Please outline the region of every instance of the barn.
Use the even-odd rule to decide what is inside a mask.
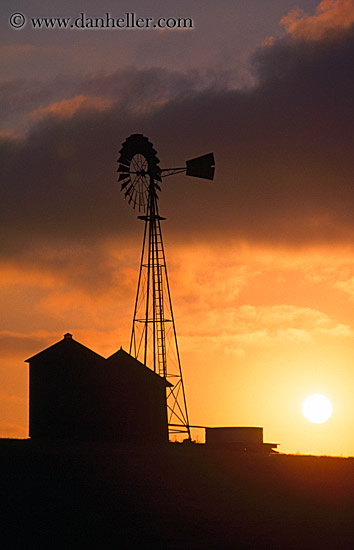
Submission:
[[[166,396],[166,389],[170,384],[127,353],[122,348],[108,358],[104,358],[75,340],[68,332],[63,339],[26,360],[29,364],[29,436],[33,439],[59,439],[88,441],[97,440],[108,440],[120,443],[138,444],[168,442],[168,434]]]

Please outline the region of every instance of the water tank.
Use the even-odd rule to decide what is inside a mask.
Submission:
[[[213,447],[250,447],[263,445],[263,427],[216,427],[210,428],[209,426],[206,430],[206,444]]]

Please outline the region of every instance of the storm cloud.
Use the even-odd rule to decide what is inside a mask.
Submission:
[[[131,133],[145,133],[157,148],[162,167],[180,165],[187,159],[213,150],[216,158],[216,177],[213,183],[179,176],[165,180],[160,203],[162,214],[168,216],[167,231],[176,242],[221,240],[244,241],[290,246],[317,243],[350,243],[354,235],[352,220],[353,189],[354,75],[351,69],[354,59],[354,27],[315,39],[288,36],[258,50],[253,61],[256,83],[252,88],[231,89],[225,76],[189,74],[157,70],[95,75],[61,86],[41,91],[30,85],[30,129],[24,137],[3,137],[0,145],[1,181],[1,255],[6,258],[34,251],[43,245],[57,247],[90,242],[97,244],[113,239],[123,243],[140,232],[141,228],[120,193],[116,175],[116,161],[121,144]],[[24,102],[26,97],[23,92],[17,101]]]

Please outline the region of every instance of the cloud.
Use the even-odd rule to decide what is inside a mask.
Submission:
[[[44,332],[39,332],[32,334],[27,334],[10,331],[0,331],[0,354],[2,358],[13,357],[19,358],[23,361],[28,356],[33,353],[36,353],[36,350],[40,350],[48,346],[48,333]],[[2,395],[1,400],[4,399]]]
[[[67,45],[60,44],[56,45],[54,40],[50,39],[47,44],[42,40],[38,41],[32,36],[26,32],[20,31],[21,37],[7,25],[7,15],[2,20],[4,25],[2,31],[3,43],[7,42],[9,43],[0,47],[0,59],[1,63],[0,74],[0,81],[7,81],[10,79],[17,79],[19,74],[24,79],[30,79],[37,78],[42,82],[52,75],[52,77],[60,72],[67,75],[72,70],[77,73],[80,69],[79,61],[76,54],[75,49],[69,49]],[[27,33],[27,43],[25,37]],[[23,39],[24,43],[20,43]]]
[[[134,68],[125,68],[111,73],[97,72],[84,76],[77,77],[60,75],[43,81],[19,79],[14,80],[4,79],[0,82],[1,112],[1,120],[4,130],[18,131],[20,135],[28,131],[29,125],[33,123],[39,113],[43,115],[64,114],[73,116],[81,108],[103,110],[110,105],[120,105],[123,111],[127,113],[151,113],[155,107],[160,107],[177,95],[188,91],[204,89],[207,85],[220,88],[225,86],[227,81],[227,75],[209,71],[205,73],[199,73],[195,71],[184,72],[154,68],[138,70]]]
[[[354,301],[354,277],[350,277],[345,280],[341,280],[336,283],[337,288],[338,288],[348,294],[349,294],[349,297],[350,301]]]
[[[221,243],[244,242],[275,246],[305,246],[323,243],[353,243],[352,205],[354,200],[352,140],[354,123],[354,73],[348,70],[354,56],[354,31],[349,27],[330,41],[318,39],[310,45],[288,37],[258,51],[254,61],[258,82],[252,89],[236,90],[207,83],[199,76],[165,70],[147,71],[130,70],[108,74],[102,73],[83,78],[46,83],[43,91],[29,83],[31,101],[25,106],[25,85],[16,105],[43,116],[33,119],[29,133],[14,138],[4,135],[0,142],[0,159],[3,172],[0,213],[3,225],[0,246],[1,258],[37,258],[45,266],[45,256],[40,250],[53,251],[54,256],[60,257],[59,250],[93,247],[97,254],[96,266],[105,265],[104,253],[109,243],[124,249],[140,238],[143,225],[135,220],[135,213],[123,202],[116,179],[116,161],[121,144],[131,133],[142,132],[152,140],[164,167],[179,165],[189,158],[214,150],[216,161],[216,180],[212,183],[181,176],[164,180],[160,203],[160,212],[168,217],[164,230],[169,240],[175,244],[212,242]],[[17,96],[18,84],[8,84],[8,102]]]
[[[213,310],[209,316],[209,330],[208,323],[195,324],[189,335],[196,336],[212,337],[219,341],[226,341],[235,342],[239,345],[266,346],[272,346],[276,344],[286,344],[290,342],[312,342],[316,339],[336,337],[348,338],[353,336],[353,331],[350,326],[338,322],[322,312],[306,307],[300,307],[288,304],[283,304],[268,306],[258,306],[248,304],[235,307],[224,307],[220,310]]]
[[[335,34],[350,27],[354,22],[354,0],[322,0],[317,7],[315,15],[306,15],[302,9],[297,8],[289,12],[289,14],[281,19],[280,23],[285,27],[289,35],[297,39],[301,39],[318,40],[331,34]]]
[[[42,83],[36,81],[3,79],[0,83],[0,121],[3,128],[3,133],[8,132],[10,137],[16,132],[18,125],[23,130],[23,117],[27,117],[32,110],[40,105],[50,97],[52,92],[49,91],[47,86]]]
[[[25,56],[30,56],[39,51],[36,46],[29,44],[9,44],[0,47],[0,60],[3,62],[9,61],[14,62],[16,61],[16,58],[22,58]]]
[[[212,350],[220,355],[230,358],[238,364],[242,361],[250,362],[252,357],[260,361],[264,359],[271,360],[274,349],[279,356],[296,356],[301,352],[305,356],[311,354],[315,350],[320,350],[332,346],[344,346],[353,339],[354,332],[349,323],[345,323],[337,320],[326,313],[309,307],[303,307],[285,303],[274,305],[254,305],[248,304],[231,307],[222,305],[206,313],[201,314],[192,310],[193,323],[188,323],[188,314],[184,319],[184,323],[179,333],[179,339],[185,353],[193,353],[195,349],[206,351]]]
[[[90,110],[105,111],[110,107],[112,103],[110,100],[99,97],[86,96],[81,94],[72,98],[59,101],[44,107],[39,107],[31,113],[33,118],[49,116],[55,116],[61,118],[70,118],[78,112],[84,110]]]

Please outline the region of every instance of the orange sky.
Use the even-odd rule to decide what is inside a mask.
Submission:
[[[0,262],[0,437],[27,437],[28,373],[24,360],[71,332],[76,340],[107,357],[122,345],[128,351],[138,272],[143,226],[121,195],[116,180],[116,161],[121,144],[131,133],[144,132],[156,146],[162,167],[179,165],[187,159],[214,150],[217,174],[214,183],[178,176],[164,180],[159,212],[168,218],[163,227],[171,290],[191,423],[199,425],[263,425],[266,442],[280,442],[280,451],[354,456],[353,352],[354,348],[353,172],[354,82],[351,67],[354,56],[353,0],[311,2],[312,10],[306,13],[288,1],[280,14],[277,2],[269,2],[268,11],[260,1],[256,15],[225,0],[218,6],[222,14],[246,19],[253,30],[245,50],[229,28],[216,25],[214,50],[224,62],[205,64],[203,44],[208,32],[205,19],[194,35],[164,37],[170,56],[182,56],[182,44],[194,39],[194,58],[203,68],[179,65],[171,69],[158,57],[154,65],[131,63],[101,69],[99,63],[77,73],[67,53],[68,69],[66,73],[48,34],[7,31],[0,54],[9,60],[15,51],[32,58],[37,78],[0,74],[4,113],[0,129],[2,180]],[[323,425],[310,424],[301,414],[302,401],[311,393],[325,393],[333,404],[333,417]],[[50,49],[58,74],[44,77],[38,69]],[[81,34],[72,59],[84,55],[88,35]],[[156,37],[136,34],[136,45],[153,47]],[[111,34],[100,39],[112,53],[118,47]],[[193,16],[203,18],[199,1]]]
[[[282,443],[280,449],[285,452],[318,453],[352,455],[354,442],[352,436],[353,403],[352,399],[354,330],[352,312],[354,264],[350,250],[304,250],[296,254],[283,250],[276,251],[239,245],[224,250],[211,247],[174,247],[166,243],[166,248],[176,321],[191,422],[200,425],[264,425],[266,441]],[[3,393],[1,397],[2,432],[4,436],[27,436],[27,366],[22,362],[25,358],[60,339],[65,331],[71,331],[77,340],[105,356],[114,352],[121,345],[128,350],[140,248],[137,242],[136,250],[130,249],[120,259],[113,248],[111,260],[117,271],[117,283],[93,294],[91,290],[79,290],[59,277],[45,277],[40,273],[3,272],[9,276],[2,288],[10,318],[22,318],[23,331],[2,331],[2,352],[1,368]],[[301,411],[302,400],[308,395],[317,392],[324,393],[332,400],[334,411],[333,416],[325,425],[312,425],[303,418]],[[40,323],[49,325],[51,330],[25,330]],[[136,269],[124,268],[131,262],[136,264]],[[137,223],[132,213],[132,223]]]

